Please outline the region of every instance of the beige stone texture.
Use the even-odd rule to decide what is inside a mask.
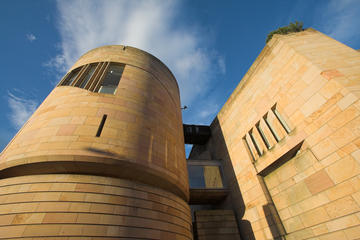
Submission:
[[[239,232],[234,213],[232,210],[199,210],[194,212],[195,216],[197,238],[200,240],[210,240],[214,239],[221,240],[241,240]]]
[[[58,236],[83,238],[89,236],[96,236],[100,238],[126,238],[179,239],[192,239],[190,208],[184,200],[173,194],[163,190],[146,185],[116,178],[85,175],[63,174],[44,174],[9,178],[0,181],[1,204],[0,213],[0,238],[7,239],[18,237],[39,239],[46,236],[50,238]]]
[[[94,93],[77,87],[59,86],[54,89],[2,153],[0,157],[0,170],[7,172],[10,166],[15,171],[21,172],[20,167],[27,163],[31,163],[48,168],[47,173],[55,173],[66,169],[70,172],[77,172],[77,164],[86,165],[91,162],[95,167],[80,168],[83,173],[107,175],[129,178],[172,191],[187,200],[188,196],[188,181],[183,143],[182,122],[178,87],[175,79],[166,66],[153,56],[135,48],[120,46],[105,46],[90,51],[82,56],[75,64],[72,69],[94,62],[104,62],[108,61],[126,64],[115,94]],[[95,137],[104,114],[108,115],[100,137]],[[131,169],[132,167],[138,170],[129,176],[129,172],[121,169]],[[164,142],[168,142],[169,149],[164,148]],[[62,156],[68,166],[63,166]],[[38,166],[31,171],[37,172]],[[8,174],[16,176],[17,172]],[[49,167],[49,164],[57,166]]]
[[[102,62],[93,75],[105,74],[105,66],[110,62],[124,64],[124,70],[114,94],[107,94],[80,88],[76,82],[71,86],[59,85],[52,91],[0,155],[0,239],[10,239],[23,237],[28,239],[55,238],[62,235],[66,239],[76,238],[81,239],[130,238],[145,239],[192,239],[191,226],[191,217],[187,201],[189,197],[188,175],[186,165],[179,90],[176,80],[167,67],[159,60],[150,54],[135,48],[116,45],[101,47],[90,51],[82,56],[69,71],[81,67],[83,73],[88,64]],[[97,136],[103,116],[108,115],[99,136]],[[92,76],[88,85],[96,84]]]
[[[358,215],[360,210],[359,179],[360,167],[359,162],[360,134],[359,100],[360,94],[360,53],[313,29],[309,29],[302,32],[286,35],[275,35],[262,51],[220,111],[212,124],[212,138],[207,144],[212,159],[222,159],[226,178],[231,190],[230,199],[224,205],[235,209],[242,235],[246,239],[277,239],[281,235],[289,239],[355,239],[359,229]],[[264,147],[263,143],[258,144],[264,151],[262,155],[251,158],[249,149],[242,139],[257,123],[263,131],[271,146],[270,150]],[[273,115],[272,109],[274,105],[291,129],[289,133]],[[264,115],[269,116],[270,128],[263,120]],[[280,135],[278,141],[271,132],[271,128]],[[277,211],[268,211],[273,203]],[[254,143],[249,142],[252,152]],[[247,221],[246,228],[240,224]],[[213,147],[217,145],[224,147]]]

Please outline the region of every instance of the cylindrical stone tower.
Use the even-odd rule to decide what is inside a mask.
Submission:
[[[90,51],[79,59],[4,150],[0,157],[0,239],[120,239],[124,238],[139,239],[192,239],[190,210],[188,204],[188,181],[184,148],[179,92],[176,80],[167,67],[155,57],[135,48],[115,45],[101,47]]]

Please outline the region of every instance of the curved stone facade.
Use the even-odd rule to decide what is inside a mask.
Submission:
[[[150,239],[191,239],[191,218],[188,205],[181,199],[175,195],[159,189],[121,179],[84,175],[60,174],[52,174],[48,175],[35,175],[9,178],[0,182],[0,212],[5,214],[0,214],[0,239],[24,239],[69,239],[67,237],[74,239],[117,239],[121,238]]]
[[[108,181],[129,181],[137,189],[144,189],[143,193],[139,190],[127,190],[112,188],[107,192],[99,190],[98,195],[89,197],[89,202],[111,199],[118,192],[124,192],[125,198],[140,194],[143,204],[149,204],[150,210],[157,204],[168,202],[167,206],[172,206],[166,196],[177,200],[182,207],[173,206],[179,211],[173,216],[183,215],[183,219],[188,225],[174,224],[180,220],[173,217],[162,218],[149,221],[132,218],[128,221],[141,225],[136,227],[147,229],[144,233],[151,235],[149,231],[154,231],[154,236],[148,239],[168,239],[166,234],[178,234],[176,239],[191,238],[190,230],[191,217],[186,202],[188,198],[188,180],[184,148],[179,92],[176,80],[166,66],[150,54],[137,49],[118,45],[101,47],[90,51],[81,57],[70,70],[65,79],[75,69],[81,67],[80,74],[84,74],[92,63],[99,63],[94,73],[99,82],[103,80],[110,63],[119,63],[124,67],[120,81],[114,94],[99,93],[95,86],[92,91],[77,86],[76,82],[69,86],[62,86],[61,83],[54,89],[1,154],[0,159],[0,185],[9,186],[8,182],[23,179],[24,185],[20,183],[10,189],[19,189],[18,194],[4,200],[0,200],[0,204],[15,204],[22,195],[33,196],[31,189],[43,186],[39,181],[43,176],[38,174],[61,174],[53,177],[67,179],[78,178],[74,174],[83,174],[84,178],[90,179],[85,188],[98,189],[97,181],[104,178],[95,176],[107,177]],[[30,220],[29,224],[38,230],[31,232],[39,232],[35,237],[56,235],[55,230],[50,235],[48,228],[35,224],[46,223],[36,219],[49,211],[38,208],[31,213],[24,213]],[[122,224],[118,216],[104,216],[104,220],[99,216],[92,226],[110,221],[117,221],[119,226],[115,226],[120,235],[110,235],[111,229],[106,227],[107,236],[123,236],[124,233],[138,232],[127,228],[127,223]],[[45,202],[48,195],[55,209],[62,200],[57,196],[63,195],[62,190],[55,193],[45,187],[42,194]],[[69,190],[78,195],[88,191],[79,190],[74,184]],[[164,194],[150,197],[151,194],[147,193],[150,188]],[[52,175],[44,175],[46,180],[52,182],[46,186],[56,185],[56,181],[52,181]],[[99,236],[84,231],[81,236]],[[5,226],[18,227],[12,220]],[[73,216],[67,210],[61,212],[68,217]],[[21,225],[25,237],[27,230],[26,225]],[[131,217],[134,210],[129,207],[128,212]],[[61,233],[61,222],[51,226],[58,226]],[[133,200],[126,199],[125,202],[133,204]],[[87,214],[97,214],[90,209]],[[34,182],[29,189],[27,182]],[[66,226],[73,227],[72,223],[68,222]],[[10,214],[4,210],[1,214]],[[80,221],[75,224],[86,224]],[[82,200],[86,206],[87,200]],[[181,229],[185,229],[181,234]]]

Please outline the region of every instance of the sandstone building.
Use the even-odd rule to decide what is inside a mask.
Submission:
[[[90,51],[80,58],[3,151],[0,158],[0,239],[244,239],[310,239],[314,240],[337,239],[360,239],[360,53],[313,29],[309,29],[299,33],[275,36],[265,47],[218,114],[210,126],[182,125],[179,91],[175,78],[166,66],[153,56],[138,49],[122,46],[105,46]],[[185,159],[184,142],[194,144],[189,159]]]

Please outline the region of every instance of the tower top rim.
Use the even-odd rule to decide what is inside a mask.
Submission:
[[[70,71],[75,68],[79,66],[78,65],[79,60],[84,58],[88,55],[100,50],[105,49],[113,48],[113,49],[125,51],[128,50],[135,53],[137,52],[141,54],[143,54],[158,62],[165,67],[167,71],[171,74],[172,77],[176,80],[176,79],[174,75],[168,66],[162,61],[154,55],[146,51],[136,47],[124,45],[120,45],[114,44],[115,45],[108,44],[110,45],[105,45],[99,46],[88,51],[81,55],[72,67],[71,67]],[[175,81],[177,85],[178,89],[179,89],[178,83]]]

